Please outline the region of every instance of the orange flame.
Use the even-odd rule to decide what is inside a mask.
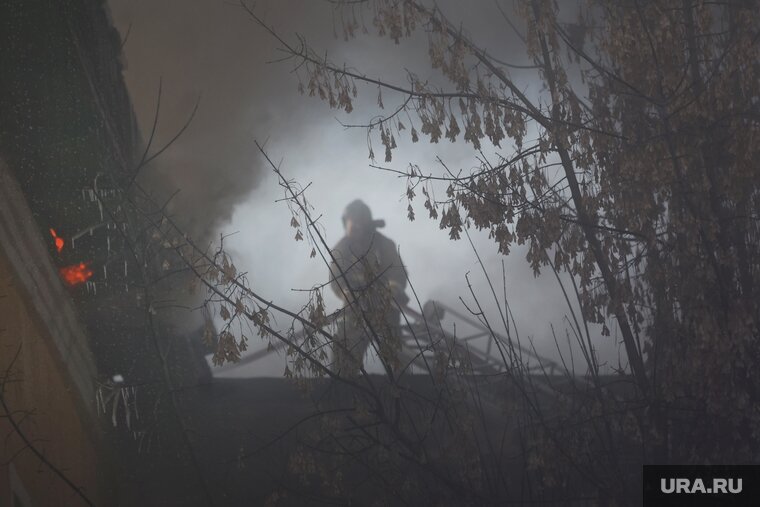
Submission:
[[[61,238],[57,236],[56,231],[52,228],[50,228],[50,232],[54,240],[57,251],[59,253],[61,252],[64,246],[64,240]]]
[[[88,264],[83,262],[76,265],[69,266],[60,268],[59,271],[62,278],[68,285],[73,286],[86,282],[93,274],[92,270],[89,269]]]

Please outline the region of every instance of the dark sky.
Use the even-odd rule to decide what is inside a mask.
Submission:
[[[130,30],[125,46],[125,77],[145,137],[151,128],[160,78],[164,84],[156,145],[164,144],[184,123],[200,95],[199,111],[185,135],[145,173],[155,187],[167,194],[179,188],[173,211],[188,225],[194,237],[215,238],[220,232],[235,233],[226,243],[241,270],[246,272],[257,291],[294,309],[304,302],[304,294],[293,290],[323,283],[328,275],[320,260],[309,258],[310,245],[294,242],[287,206],[275,201],[283,196],[270,170],[263,164],[253,141],[264,142],[272,159],[282,162],[283,171],[303,184],[312,183],[308,195],[332,245],[342,236],[340,217],[343,207],[354,198],[363,198],[388,225],[382,232],[396,241],[421,300],[437,299],[462,309],[459,297],[471,300],[464,275],[468,274],[494,321],[498,317],[468,241],[454,242],[418,209],[419,217],[414,223],[406,219],[405,181],[369,167],[366,131],[342,128],[336,118],[351,123],[363,123],[376,112],[377,90],[365,90],[351,117],[341,116],[316,99],[300,96],[291,64],[267,64],[279,56],[272,38],[253,22],[237,3],[215,0],[110,0],[114,21],[124,36]],[[440,79],[429,67],[423,38],[399,46],[371,35],[347,42],[334,38],[333,15],[328,3],[315,0],[272,0],[258,2],[255,10],[290,41],[296,31],[336,62],[346,62],[371,76],[402,80],[408,67],[425,78]],[[537,348],[547,355],[556,355],[549,324],[563,330],[564,302],[552,274],[535,280],[524,259],[525,251],[519,248],[504,260],[485,234],[473,233],[473,240],[501,291],[501,261],[507,266],[507,293],[523,338],[533,337]],[[518,41],[490,0],[441,3],[449,16],[477,29],[469,31],[493,53],[514,63],[526,63]],[[410,161],[438,172],[437,155],[453,167],[468,170],[474,166],[474,151],[462,142],[433,144],[401,141],[392,166],[404,170]],[[272,360],[245,373],[275,375],[282,373],[281,361]],[[600,344],[606,359],[617,362],[617,347],[609,337]],[[541,93],[529,75],[516,77],[530,94]],[[400,98],[389,95],[385,99],[388,110]],[[338,300],[328,294],[328,304],[335,309]]]

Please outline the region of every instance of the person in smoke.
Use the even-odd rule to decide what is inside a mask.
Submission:
[[[332,250],[332,262],[330,266],[330,286],[345,304],[344,316],[340,321],[333,349],[334,357],[334,368],[340,375],[353,376],[358,374],[363,363],[363,357],[373,339],[385,367],[392,371],[397,367],[400,344],[399,330],[400,316],[399,307],[405,306],[408,301],[405,291],[407,280],[401,259],[394,242],[376,230],[386,224],[381,220],[373,220],[369,207],[360,200],[355,200],[347,206],[342,217],[345,235]]]

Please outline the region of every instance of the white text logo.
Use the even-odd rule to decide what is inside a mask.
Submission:
[[[740,493],[742,490],[742,478],[734,479],[714,478],[710,486],[706,486],[704,481],[700,478],[692,480],[683,478],[661,479],[661,483],[660,488],[662,492],[667,494],[674,493],[704,493],[708,494],[715,493]]]

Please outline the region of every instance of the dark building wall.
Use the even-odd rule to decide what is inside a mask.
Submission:
[[[118,209],[136,167],[140,143],[129,98],[122,79],[120,58],[121,42],[109,19],[106,4],[99,0],[7,0],[0,3],[0,158],[5,162],[0,190],[18,187],[17,198],[28,208],[21,221],[11,213],[5,215],[8,231],[23,222],[23,234],[5,234],[0,250],[8,261],[1,273],[9,291],[0,315],[0,328],[10,328],[4,321],[16,318],[14,340],[24,340],[29,397],[13,401],[28,407],[53,402],[53,411],[44,413],[39,429],[63,462],[89,490],[104,489],[101,505],[190,505],[197,496],[196,472],[191,469],[155,344],[174,339],[149,325],[147,305],[137,297],[141,286],[140,269],[130,255],[120,227],[136,223],[139,217],[124,211],[118,226],[99,204],[101,197]],[[109,383],[115,373],[123,376],[126,384],[138,387],[141,418],[128,424],[121,410],[113,426],[110,414],[94,415],[97,386]],[[89,283],[66,288],[58,278],[57,268],[87,261],[94,273]],[[198,370],[197,357],[175,353],[170,369],[180,378],[182,371]],[[0,502],[4,502],[12,473],[8,469],[0,471]],[[34,256],[12,251],[31,238],[38,248]],[[53,228],[67,242],[63,250],[57,253],[48,229]],[[73,343],[61,323],[79,328]],[[50,503],[47,497],[32,505],[77,505],[67,501]],[[115,469],[116,482],[109,482],[101,470]],[[28,286],[31,271],[43,273],[44,277]],[[79,434],[102,435],[87,443]],[[0,216],[9,202],[0,194]],[[42,483],[35,482],[24,489],[38,491]],[[49,495],[62,493],[51,484]],[[0,353],[2,361],[9,356],[5,347]],[[13,348],[18,343],[9,341],[6,348]],[[156,493],[148,499],[146,488]],[[144,230],[144,223],[130,230]],[[161,461],[164,453],[173,459]],[[190,373],[190,384],[198,377]]]
[[[0,448],[0,507],[13,506],[13,494],[35,506],[84,504],[73,489],[62,480],[29,449],[10,421],[17,423],[25,437],[96,504],[101,504],[102,490],[109,482],[109,467],[106,463],[96,411],[94,386],[95,366],[84,331],[77,320],[75,307],[58,279],[58,275],[21,192],[4,164],[0,159],[0,379],[3,405],[0,409],[0,435],[4,443]]]
[[[132,107],[122,76],[121,41],[110,21],[106,4],[99,0],[7,0],[0,3],[0,119],[0,157],[4,158],[26,197],[41,235],[47,239],[55,264],[61,267],[87,261],[92,268],[93,274],[89,284],[76,287],[71,292],[89,333],[99,372],[106,377],[133,372],[132,382],[155,382],[154,349],[147,339],[144,307],[140,309],[135,288],[145,283],[138,275],[142,266],[136,266],[121,228],[140,221],[138,214],[120,216],[119,231],[111,212],[123,199],[135,197],[130,183],[137,168],[140,151],[140,143]],[[66,247],[58,254],[53,249],[49,228],[66,240]],[[189,356],[179,370],[194,371],[199,369],[196,358]],[[144,222],[125,232],[133,236],[145,228]],[[193,380],[209,372],[185,374]],[[106,201],[111,210],[105,210],[98,200]],[[160,288],[167,293],[175,288]]]
[[[0,3],[0,63],[4,73],[0,83],[0,150],[30,198],[30,204],[35,216],[59,221],[62,234],[74,233],[69,228],[87,221],[88,210],[73,205],[72,194],[91,186],[98,173],[117,178],[125,177],[137,140],[135,125],[127,92],[121,77],[120,42],[116,30],[111,26],[103,3],[96,0],[8,0]]]
[[[84,491],[96,505],[102,505],[100,490],[101,476],[106,469],[98,454],[98,439],[87,418],[83,418],[80,409],[83,402],[60,360],[50,334],[43,326],[5,256],[0,253],[0,320],[3,328],[0,332],[0,368],[10,380],[5,387],[3,397],[17,422],[21,422],[24,433],[51,463],[63,470],[69,479]],[[28,494],[32,506],[85,505],[72,489],[53,473],[26,445],[5,417],[0,419],[0,434],[5,445],[0,446],[0,506],[17,507],[11,502],[12,494],[21,495],[20,488]],[[18,479],[11,489],[12,466]],[[94,406],[94,398],[86,401]]]

